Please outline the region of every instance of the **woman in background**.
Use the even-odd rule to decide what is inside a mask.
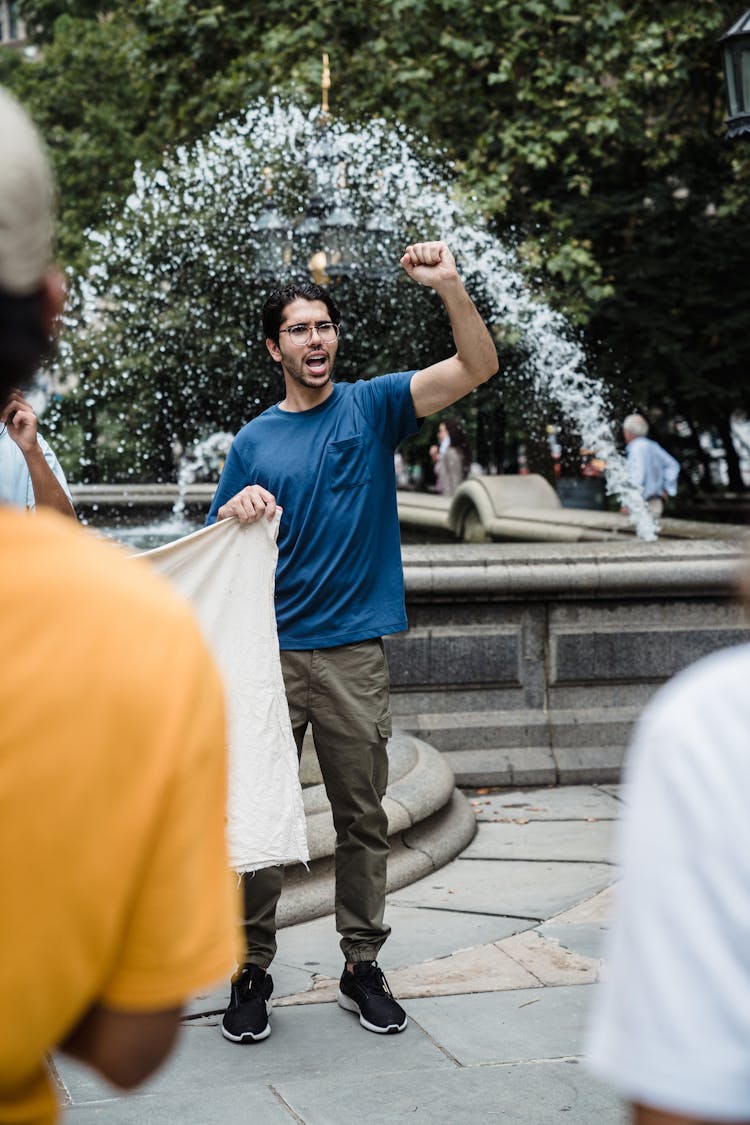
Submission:
[[[470,461],[464,432],[459,423],[451,420],[441,420],[437,433],[438,443],[438,455],[435,467],[439,490],[443,495],[452,496],[467,475]]]

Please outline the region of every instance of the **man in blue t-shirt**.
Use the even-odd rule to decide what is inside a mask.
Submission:
[[[278,505],[282,510],[276,583],[276,614],[287,703],[298,749],[310,724],[335,826],[336,920],[345,961],[337,1000],[371,1032],[394,1033],[406,1028],[406,1014],[393,997],[375,958],[391,930],[384,923],[388,819],[382,805],[388,774],[386,744],[391,732],[388,676],[382,636],[407,628],[395,486],[394,451],[400,442],[419,428],[419,419],[449,406],[498,371],[494,343],[459,277],[453,256],[443,241],[409,245],[400,262],[411,279],[434,289],[446,305],[457,353],[423,370],[401,372],[351,384],[331,382],[339,335],[340,314],[329,292],[313,284],[294,285],[271,294],[263,308],[263,323],[268,353],[281,367],[285,385],[285,399],[243,427],[234,439],[206,522],[235,516],[243,523],[274,516]],[[272,980],[267,971],[276,951],[275,914],[282,883],[282,868],[272,867],[244,876],[246,960],[235,976],[221,1031],[232,1042],[249,1043],[267,1038]]]

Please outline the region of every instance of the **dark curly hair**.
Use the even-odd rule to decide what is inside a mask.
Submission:
[[[310,301],[322,301],[326,305],[330,320],[336,325],[340,324],[341,318],[338,307],[329,292],[313,282],[302,282],[289,285],[270,294],[263,305],[262,320],[265,337],[278,344],[283,308],[299,299]]]

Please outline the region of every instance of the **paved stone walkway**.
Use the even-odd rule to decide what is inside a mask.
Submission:
[[[515,1125],[624,1125],[625,1113],[617,1098],[591,1077],[581,1062],[581,1043],[592,993],[602,969],[602,942],[611,909],[613,831],[623,796],[621,787],[606,785],[469,794],[480,824],[474,841],[456,860],[428,877],[388,896],[387,920],[394,929],[381,957],[393,993],[403,1000],[411,1023],[403,1035],[380,1037],[362,1030],[356,1017],[334,1003],[342,961],[331,916],[282,930],[272,974],[275,983],[271,1038],[253,1046],[235,1046],[222,1039],[218,1023],[229,991],[224,988],[194,999],[177,1051],[157,1076],[133,1095],[121,1095],[69,1060],[55,1060],[68,1107],[64,1125],[241,1125],[377,1125],[506,1122]]]

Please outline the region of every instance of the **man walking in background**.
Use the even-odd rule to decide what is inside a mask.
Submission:
[[[656,442],[648,438],[649,424],[641,414],[629,414],[623,424],[623,429],[630,479],[646,501],[651,515],[658,519],[663,513],[665,501],[677,493],[677,482],[680,470],[679,462]]]
[[[292,726],[298,750],[310,723],[335,825],[336,922],[345,963],[340,982],[339,1005],[358,1014],[362,1027],[379,1034],[403,1031],[407,1015],[391,994],[376,958],[391,929],[384,923],[388,819],[382,805],[388,779],[387,741],[391,733],[388,674],[382,636],[407,629],[393,456],[398,443],[418,429],[419,419],[447,407],[497,372],[495,344],[461,282],[451,250],[442,241],[409,245],[400,263],[412,280],[432,288],[443,300],[453,331],[456,354],[424,370],[399,372],[353,383],[331,381],[339,343],[340,314],[330,293],[314,284],[294,285],[271,294],[263,308],[263,323],[268,353],[281,366],[286,397],[245,426],[234,439],[207,520],[233,517],[250,522],[283,510],[278,541],[276,612],[283,675]],[[233,981],[230,1004],[223,1018],[223,1034],[233,1042],[250,1043],[267,1038],[272,979],[267,972],[276,950],[276,907],[282,887],[282,868],[271,867],[244,876],[246,957]]]

